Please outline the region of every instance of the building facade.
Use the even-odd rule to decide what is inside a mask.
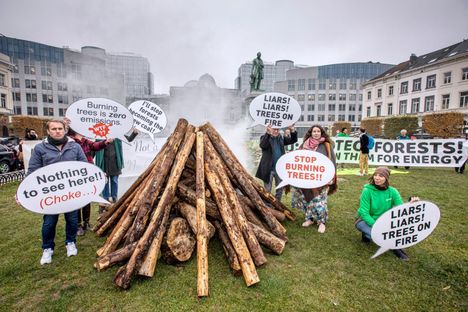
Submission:
[[[450,46],[421,56],[411,55],[410,59],[395,66],[387,71],[363,84],[364,101],[363,118],[370,117],[384,117],[410,114],[420,116],[436,112],[461,112],[465,114],[465,125],[468,114],[468,40]]]
[[[303,114],[300,119],[296,124],[300,136],[302,136],[311,125],[316,124],[327,127],[338,121],[346,121],[357,127],[360,123],[361,117],[363,95],[361,85],[366,81],[378,75],[392,67],[394,65],[368,62],[369,63],[351,63],[335,64],[291,69],[286,72],[286,80],[274,83],[274,91],[290,95],[296,99],[301,106]]]

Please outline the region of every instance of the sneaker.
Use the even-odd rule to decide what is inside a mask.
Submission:
[[[325,224],[324,223],[320,223],[318,228],[318,232],[322,234],[323,233],[325,232],[326,228]]]
[[[306,220],[302,225],[304,227],[308,227],[313,224],[313,221],[309,219],[310,220]]]
[[[78,226],[77,232],[77,236],[83,236],[85,233],[85,231],[83,227],[82,226]]]
[[[404,261],[408,261],[409,259],[408,255],[401,249],[396,249],[392,250],[393,254],[399,258],[399,259]]]
[[[83,226],[84,231],[92,231],[92,227],[89,222],[85,222]]]
[[[370,243],[371,241],[363,232],[362,234],[361,241],[364,243]]]
[[[76,256],[78,251],[77,250],[75,243],[71,242],[70,242],[66,244],[67,253],[67,257]]]
[[[44,248],[43,253],[40,262],[41,265],[48,264],[50,264],[52,261],[52,256],[54,252],[53,249],[49,248],[45,249]]]

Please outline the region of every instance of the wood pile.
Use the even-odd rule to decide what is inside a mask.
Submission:
[[[99,218],[94,230],[100,236],[108,235],[106,242],[97,252],[99,257],[94,265],[99,271],[119,263],[123,263],[115,275],[114,282],[119,288],[128,289],[134,275],[153,277],[159,255],[168,263],[176,263],[187,261],[196,248],[198,275],[198,296],[208,296],[208,241],[216,234],[222,244],[229,264],[234,274],[242,274],[246,284],[250,286],[260,282],[256,269],[267,262],[262,246],[278,255],[282,253],[287,241],[286,231],[280,222],[286,219],[294,220],[294,214],[260,185],[243,167],[216,130],[208,123],[196,128],[180,118],[176,128],[152,162],[123,196],[104,213]]]

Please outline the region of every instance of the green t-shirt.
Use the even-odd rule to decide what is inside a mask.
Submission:
[[[373,226],[373,225],[378,218],[387,211],[396,206],[403,204],[403,201],[398,191],[394,188],[390,186],[385,190],[378,190],[375,186],[370,184],[366,184],[362,192],[360,200],[360,206],[358,210],[358,214],[369,226]]]

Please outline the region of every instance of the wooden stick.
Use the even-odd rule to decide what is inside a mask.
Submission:
[[[131,255],[133,252],[135,248],[137,243],[135,242],[115,251],[102,257],[101,257],[95,262],[94,267],[99,271],[106,269],[111,266],[118,262],[124,261],[128,259]]]
[[[199,235],[198,234],[197,208],[184,201],[179,201],[176,206],[177,209],[180,213],[189,223],[191,229],[195,235]],[[210,240],[214,235],[216,230],[213,225],[210,221],[206,220],[206,228],[208,240]]]
[[[238,258],[235,250],[224,227],[220,221],[216,220],[212,222],[216,229],[219,238],[222,243],[225,254],[231,268],[233,272],[233,274],[237,276],[242,274],[242,270],[240,266]]]

